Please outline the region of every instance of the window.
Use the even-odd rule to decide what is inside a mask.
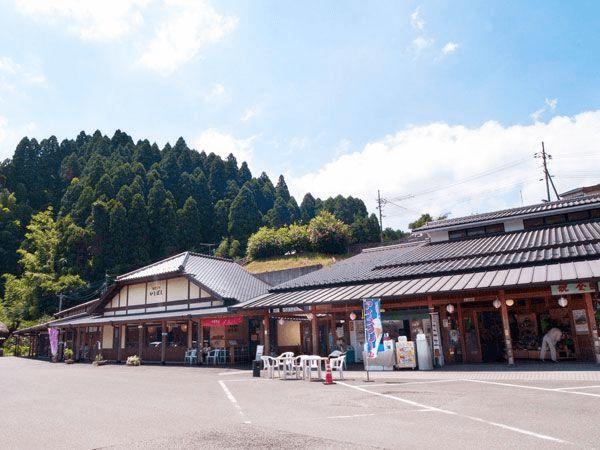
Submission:
[[[493,234],[506,232],[505,231],[504,223],[498,223],[500,224],[495,224],[486,226],[485,229],[485,234]]]
[[[161,325],[148,325],[145,330],[146,340],[146,345],[149,347],[155,347],[159,346],[162,341],[162,329]]]
[[[541,227],[544,225],[544,221],[542,217],[538,217],[540,218],[523,219],[524,229],[527,229]]]
[[[187,347],[187,324],[167,324],[168,338],[168,346],[173,347]]]
[[[453,240],[454,239],[459,239],[465,237],[465,230],[454,230],[449,232],[449,239]]]
[[[139,344],[139,333],[137,325],[132,326],[127,326],[125,336],[125,348],[137,348]]]
[[[466,230],[466,235],[469,237],[477,236],[481,236],[485,234],[485,227],[477,227],[475,228],[471,228]]]
[[[586,210],[582,211],[581,211],[570,213],[567,215],[569,223],[570,222],[572,222],[584,220],[589,218],[590,216],[590,211]]]
[[[566,216],[561,214],[562,215],[557,215],[549,216],[544,218],[544,223],[547,225],[552,225],[566,222]]]

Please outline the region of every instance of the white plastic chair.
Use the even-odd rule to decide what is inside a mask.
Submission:
[[[263,363],[263,370],[267,370],[267,374],[272,380],[274,377],[274,371],[277,370],[279,376],[279,369],[277,361],[275,358],[268,356],[262,356],[261,359]]]
[[[184,362],[189,362],[190,366],[191,365],[195,362],[196,364],[198,361],[197,353],[197,349],[187,349],[186,352],[184,359]]]
[[[346,355],[344,354],[335,358],[330,358],[330,364],[332,372],[337,371],[338,371],[340,375],[340,379],[344,380],[344,370],[346,362]]]
[[[304,366],[304,379],[311,380],[313,375],[313,369],[316,370],[317,379],[320,379],[322,375],[322,357],[314,355],[304,356],[303,362]]]
[[[219,349],[213,349],[209,351],[206,358],[206,362],[207,364],[211,364],[211,360],[213,364],[216,365],[218,360],[219,354]]]
[[[226,349],[220,349],[219,353],[218,354],[218,362],[221,364],[226,364],[228,361],[229,351]]]

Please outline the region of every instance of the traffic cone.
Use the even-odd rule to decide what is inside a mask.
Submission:
[[[325,378],[324,385],[330,385],[335,384],[333,380],[330,362],[329,357],[326,361],[326,374]]]

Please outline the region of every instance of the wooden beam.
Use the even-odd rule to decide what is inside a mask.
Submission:
[[[506,352],[509,365],[514,365],[514,360],[509,320],[508,313],[508,308],[506,304],[505,292],[501,289],[498,296],[501,303],[501,315],[502,319],[505,342]]]
[[[190,349],[192,348],[193,344],[192,323],[193,322],[189,319],[188,318],[187,325],[187,348]]]
[[[588,324],[592,343],[592,347],[595,357],[596,363],[600,364],[600,340],[598,334],[597,321],[596,323],[595,311],[593,307],[592,297],[590,293],[584,293],[584,299],[586,311],[586,314],[588,318]]]
[[[464,330],[464,324],[462,311],[462,307],[460,303],[458,303],[456,308],[458,317],[458,324],[460,335],[460,339],[462,355],[462,362],[467,364],[466,338]]]
[[[124,340],[124,326],[120,325],[117,325],[119,331],[118,335],[117,350],[117,363],[120,363],[121,361],[122,352],[122,348]]]

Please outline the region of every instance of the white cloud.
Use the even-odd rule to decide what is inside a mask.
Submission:
[[[220,15],[207,0],[163,0],[159,2],[155,0],[14,0],[17,10],[36,21],[53,25],[70,33],[85,41],[104,42],[121,40],[118,43],[131,44],[140,53],[136,60],[142,66],[166,76],[170,75],[188,62],[196,58],[207,45],[219,41],[235,29],[238,18]]]
[[[237,18],[220,15],[210,4],[202,0],[165,0],[165,6],[169,9],[165,19],[158,26],[153,37],[143,52],[138,61],[142,65],[164,76],[170,75],[187,62],[197,57],[205,46],[219,41],[234,30],[238,22]]]
[[[558,100],[557,98],[551,99],[547,99],[546,97],[545,102],[545,103],[550,109],[551,110],[555,110],[557,106]]]
[[[412,46],[414,50],[418,53],[433,45],[435,39],[431,38],[427,38],[423,36],[419,36],[412,41]]]
[[[449,54],[453,53],[457,50],[458,46],[458,44],[454,42],[450,41],[451,42],[446,43],[442,49],[443,54]]]
[[[0,161],[12,157],[17,144],[21,139],[21,138],[34,132],[37,128],[36,123],[31,122],[21,126],[16,126],[10,123],[6,117],[0,115]]]
[[[19,0],[15,0],[16,7],[21,13],[41,22],[52,23],[60,26],[64,24],[67,30],[84,40],[97,41],[107,41],[119,38],[126,34],[130,33],[141,26],[144,22],[143,10],[148,6],[150,0]]]
[[[411,26],[415,29],[419,30],[423,30],[425,26],[425,22],[420,15],[420,7],[417,7],[413,13],[411,15]]]
[[[530,114],[530,116],[534,122],[538,122],[544,114],[545,112],[550,111],[555,111],[557,106],[558,100],[557,98],[551,99],[546,98],[544,103],[547,105],[537,110]]]
[[[288,183],[294,194],[301,197],[306,191],[322,197],[340,194],[357,196],[365,200],[368,208],[374,213],[374,199],[379,188],[385,198],[391,198],[420,193],[439,186],[445,188],[396,202],[407,210],[390,205],[386,207],[384,224],[407,228],[407,223],[423,212],[429,212],[433,215],[448,212],[456,216],[520,205],[520,189],[526,203],[536,203],[546,196],[538,160],[534,160],[533,153],[540,150],[540,141],[545,141],[547,151],[555,157],[549,165],[559,192],[581,185],[599,182],[597,174],[600,169],[597,147],[600,137],[600,111],[590,111],[571,117],[558,116],[546,123],[507,126],[491,121],[474,128],[438,123],[410,127],[366,144],[361,150],[337,157],[316,171],[301,175],[290,173]],[[487,175],[456,185],[451,184],[488,171]],[[585,172],[581,171],[581,161],[585,161]],[[488,173],[493,169],[503,169],[493,173]]]
[[[193,147],[199,151],[204,151],[208,153],[212,152],[226,158],[231,152],[238,160],[238,164],[245,160],[250,166],[253,157],[254,147],[254,143],[259,136],[256,135],[243,139],[236,138],[230,134],[224,133],[212,128],[202,132],[193,142]]]
[[[227,101],[231,99],[229,93],[223,84],[215,83],[211,88],[211,89],[204,93],[203,96],[206,101],[209,102]]]
[[[259,107],[255,106],[246,110],[240,119],[244,123],[255,117],[259,114],[260,114],[261,109]]]
[[[32,86],[45,86],[46,82],[45,76],[40,71],[27,68],[16,62],[12,58],[5,56],[0,56],[0,91],[8,92],[12,94],[19,93],[18,86],[24,84]]]

